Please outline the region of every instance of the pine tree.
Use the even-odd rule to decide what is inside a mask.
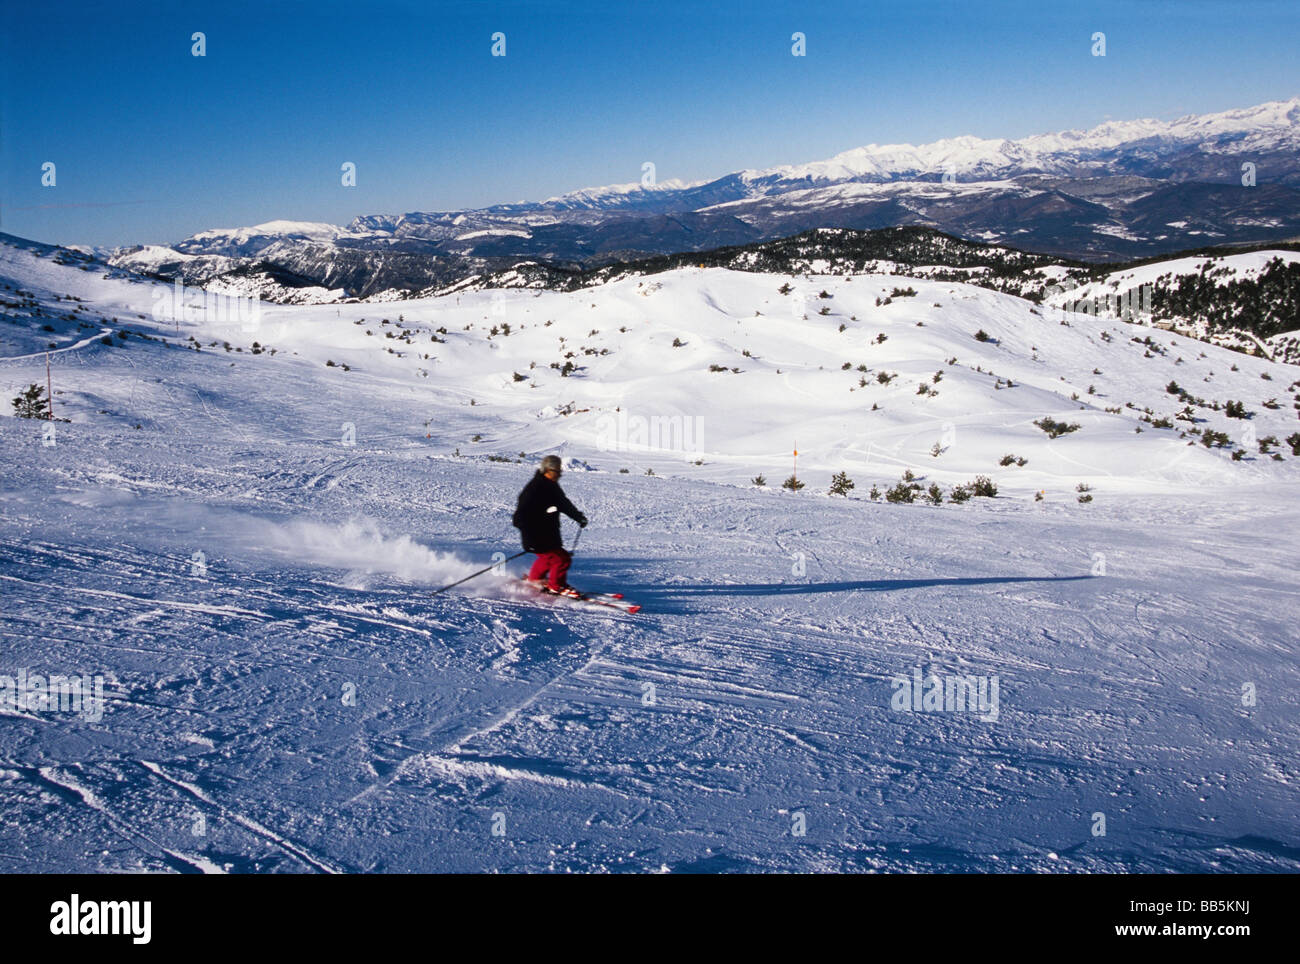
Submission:
[[[21,418],[40,419],[49,417],[49,402],[43,387],[33,383],[12,401],[16,416]]]
[[[829,490],[830,495],[839,495],[847,497],[848,492],[856,486],[849,478],[845,472],[842,471],[833,475]]]

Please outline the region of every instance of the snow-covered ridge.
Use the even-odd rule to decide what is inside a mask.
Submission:
[[[1109,121],[1088,130],[1073,130],[1035,135],[1015,140],[959,136],[923,145],[901,144],[872,144],[848,150],[829,159],[806,164],[745,171],[740,174],[748,183],[777,178],[784,180],[809,180],[820,183],[867,178],[890,178],[919,173],[950,173],[958,177],[1016,169],[1020,172],[1055,172],[1104,152],[1115,152],[1142,142],[1153,146],[1198,145],[1213,152],[1221,139],[1248,140],[1252,146],[1300,144],[1300,97],[1206,115],[1188,115],[1170,122],[1151,119]]]
[[[673,178],[648,184],[639,181],[581,189],[548,198],[540,203],[550,206],[565,206],[577,203],[585,203],[597,205],[615,198],[623,198],[640,193],[663,193],[683,190],[707,184],[707,179],[689,181]]]
[[[284,220],[280,219],[266,222],[249,227],[224,229],[212,229],[193,235],[191,240],[200,241],[222,239],[232,243],[243,243],[260,237],[277,236],[303,237],[319,240],[330,240],[347,231],[346,229],[328,223]]]

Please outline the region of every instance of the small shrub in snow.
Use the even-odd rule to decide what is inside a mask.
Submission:
[[[943,501],[943,494],[940,486],[936,483],[932,483],[929,487],[926,494],[926,501],[933,505],[940,505]]]
[[[804,487],[804,483],[799,481],[796,476],[792,475],[785,480],[782,484],[782,488],[794,491],[798,491]]]
[[[847,497],[848,492],[856,486],[849,478],[845,472],[841,471],[833,476],[829,490],[830,495],[839,495]]]
[[[993,498],[997,496],[998,489],[995,483],[987,476],[979,475],[971,485],[973,495],[977,497],[982,497]]]
[[[1077,423],[1066,423],[1055,420],[1049,417],[1045,417],[1032,423],[1048,434],[1050,438],[1054,439],[1062,435],[1077,431],[1081,426]]]
[[[766,480],[764,476],[760,474],[752,480],[752,484],[759,487],[766,487]]]
[[[949,499],[951,503],[961,504],[967,502],[972,496],[971,488],[967,485],[959,485],[953,487],[950,492]]]
[[[885,493],[885,499],[891,503],[911,503],[915,501],[916,492],[918,487],[899,481]]]
[[[991,338],[985,330],[981,329],[975,333],[974,338],[978,341],[983,342],[987,342],[991,340]]]

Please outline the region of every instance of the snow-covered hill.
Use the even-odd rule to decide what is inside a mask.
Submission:
[[[1048,304],[1082,310],[1109,302],[1139,307],[1150,314],[1152,323],[1227,347],[1294,364],[1300,361],[1300,254],[1289,250],[1262,250],[1239,254],[1214,254],[1155,261],[1117,269],[1066,272],[1044,291]]]
[[[888,275],[796,276],[688,268],[577,291],[476,291],[388,304],[234,305],[192,292],[171,312],[174,287],[116,276],[50,250],[0,245],[0,387],[9,394],[44,380],[49,348],[57,424],[0,417],[1,676],[101,675],[103,713],[0,706],[0,865],[23,870],[1298,870],[1294,760],[1300,747],[1293,546],[1299,464],[1288,443],[1299,370],[1158,330],[1064,312],[958,282]],[[593,589],[621,589],[646,607],[636,618],[547,602],[489,574],[439,597],[432,590],[516,551],[509,511],[538,454],[566,456],[565,489],[591,518],[572,578]],[[930,678],[984,685],[980,711],[900,706],[901,688]],[[942,505],[871,500],[906,471],[941,490]],[[984,474],[998,496],[952,503],[952,489]],[[833,471],[856,482],[847,499],[825,494]],[[803,491],[780,490],[797,446]],[[1046,417],[1078,428],[1054,439],[1034,423]],[[1205,431],[1224,432],[1228,446],[1202,446]],[[1226,402],[1240,401],[1251,418],[1227,418]]]
[[[647,469],[735,483],[783,472],[797,443],[814,486],[837,470],[884,483],[908,468],[946,486],[994,473],[1008,489],[1024,493],[1087,483],[1142,490],[1178,486],[1255,484],[1293,475],[1289,458],[1277,464],[1251,440],[1274,437],[1273,452],[1296,427],[1289,399],[1294,370],[1154,329],[1033,306],[1022,299],[958,283],[888,275],[785,277],[688,268],[572,292],[483,291],[385,304],[307,307],[262,304],[256,329],[179,330],[209,351],[226,343],[250,353],[255,342],[284,354],[323,368],[333,361],[339,390],[373,379],[424,400],[430,414],[475,405],[486,427],[461,441],[464,454],[503,455],[560,447],[609,471]],[[146,286],[106,282],[132,314],[156,314]],[[1192,421],[1152,428],[1186,407],[1168,383],[1175,381],[1200,400]],[[64,398],[63,415],[93,422],[94,403]],[[1037,423],[1048,417],[1079,429],[1053,439]],[[1207,429],[1227,434],[1229,444],[1211,449],[1196,443]],[[1250,418],[1228,418],[1223,409],[1229,401],[1243,401]],[[653,423],[663,426],[668,439],[641,439]],[[998,464],[1008,453],[1028,462],[1008,470]],[[9,259],[40,260],[10,249]]]

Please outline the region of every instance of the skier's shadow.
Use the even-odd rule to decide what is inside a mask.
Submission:
[[[1060,577],[980,577],[844,581],[816,583],[802,582],[755,584],[697,584],[666,587],[639,587],[634,590],[637,601],[662,603],[671,601],[713,596],[744,596],[765,597],[854,592],[888,592],[917,589],[1029,583],[1054,583],[1092,579],[1091,574]]]

